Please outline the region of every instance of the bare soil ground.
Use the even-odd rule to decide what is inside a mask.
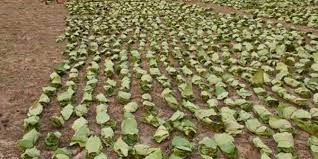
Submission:
[[[41,92],[41,87],[47,83],[50,72],[51,73],[54,66],[62,61],[63,44],[57,44],[55,41],[56,37],[63,33],[64,29],[64,19],[66,12],[63,5],[57,4],[46,5],[38,0],[1,0],[0,3],[0,159],[14,159],[19,157],[20,153],[16,145],[16,141],[23,135],[23,120],[26,116],[27,109],[38,96]]]

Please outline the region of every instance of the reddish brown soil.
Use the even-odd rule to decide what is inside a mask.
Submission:
[[[58,44],[54,41],[59,35],[63,33],[64,27],[64,19],[66,12],[63,5],[57,4],[46,5],[38,0],[1,0],[0,3],[0,88],[0,158],[11,159],[15,159],[19,157],[20,153],[16,145],[16,141],[23,135],[23,120],[26,116],[27,109],[38,96],[41,92],[41,87],[47,83],[49,75],[56,64],[62,61],[63,44]]]

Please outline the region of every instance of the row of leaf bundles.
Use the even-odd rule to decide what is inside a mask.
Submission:
[[[107,96],[113,96],[115,92],[114,91],[116,87],[117,83],[116,81],[111,79],[111,78],[114,74],[115,72],[113,60],[117,59],[118,55],[116,54],[112,54],[114,55],[110,58],[106,58],[104,62],[104,73],[106,74],[107,78],[107,80],[105,82],[104,89],[106,93]]]
[[[34,147],[38,138],[39,134],[36,130],[39,126],[39,116],[43,110],[43,105],[49,104],[50,100],[49,96],[52,96],[62,85],[62,79],[60,75],[64,75],[66,71],[70,69],[69,63],[67,60],[65,63],[61,64],[56,67],[54,72],[50,75],[50,85],[42,88],[43,92],[39,98],[39,100],[32,105],[29,109],[28,116],[24,121],[24,126],[27,132],[22,139],[18,141],[19,148],[20,147],[27,150],[21,155],[21,158],[36,157],[40,157],[40,151]],[[50,132],[45,139],[45,144],[47,148],[52,149],[56,149],[58,145],[58,140],[60,136],[61,136],[59,132]],[[67,87],[75,87],[75,83],[71,80],[76,80],[72,78],[78,76],[78,70],[84,63],[83,61],[78,61],[80,62],[75,63],[73,67],[69,76],[69,81],[65,82]],[[73,77],[71,75],[73,71]]]
[[[288,90],[284,88],[283,87],[278,85],[275,85],[271,87],[272,91],[276,93],[281,97],[286,100],[296,104],[300,106],[306,107],[308,102],[308,99],[303,98],[295,96],[295,95],[288,93]]]
[[[42,113],[43,109],[43,105],[48,104],[49,104],[50,100],[49,96],[52,96],[57,90],[61,85],[61,78],[59,74],[55,72],[53,72],[50,76],[50,86],[44,87],[42,88],[42,92],[43,92],[39,98],[38,101],[34,102],[32,106],[29,108],[28,112],[28,116],[24,121],[24,127],[26,132],[23,136],[22,139],[18,140],[17,144],[24,152],[21,156],[21,158],[27,158],[40,157],[40,151],[36,149],[36,147],[35,146],[40,135],[40,134],[37,130],[39,126],[39,122],[40,118],[39,115]]]
[[[137,122],[134,115],[132,113],[128,112],[124,112],[124,116],[121,127],[121,131],[124,142],[131,146],[132,145],[136,144],[138,141],[138,135],[139,131],[138,127]]]
[[[258,137],[255,137],[251,139],[251,141],[256,148],[260,150],[261,158],[262,159],[270,159],[273,152],[272,151],[268,146],[264,144],[262,140]]]
[[[216,111],[214,107],[217,105],[217,101],[214,99],[210,99],[208,102],[210,108],[206,109],[201,109],[200,107],[189,101],[184,100],[182,104],[184,108],[188,109],[190,112],[194,113],[194,116],[200,121],[201,121],[215,129],[220,130],[221,130],[225,127],[226,131],[230,133],[235,134],[239,134],[242,130],[242,126],[236,122],[236,121],[233,115],[235,115],[229,110],[231,109],[222,108],[220,113]]]
[[[35,129],[32,129],[32,130],[25,134],[22,139],[18,141],[18,145],[26,150],[21,154],[21,158],[24,159],[37,158],[41,158],[41,153],[35,146],[35,145],[37,141],[40,136],[40,132],[39,134]],[[64,149],[57,148],[59,143],[59,138],[61,137],[61,133],[57,131],[56,132],[52,132],[48,133],[47,137],[46,137],[44,142],[45,146],[49,149],[56,150],[52,158],[57,159],[62,159],[60,158],[66,159],[70,159],[71,154],[68,150],[64,148]],[[62,150],[63,150],[63,155],[62,153],[58,153]]]
[[[87,80],[86,85],[84,89],[84,93],[82,99],[81,104],[80,104],[74,108],[73,104],[72,106],[73,101],[73,97],[75,93],[74,88],[75,90],[75,84],[66,85],[68,86],[66,91],[59,94],[57,98],[61,106],[63,107],[61,111],[62,116],[52,116],[50,119],[51,123],[56,127],[60,127],[64,124],[64,120],[68,120],[71,116],[74,110],[76,115],[80,117],[86,115],[88,110],[87,105],[89,103],[93,101],[93,94],[92,96],[93,91],[96,86],[98,80],[96,78],[99,66],[98,65],[95,61],[92,61],[88,68],[87,69],[87,73],[86,77],[88,81]],[[99,98],[100,95],[96,97]],[[72,83],[74,82],[69,82]]]
[[[99,156],[105,158],[105,156],[101,151],[103,147],[102,142],[100,138],[96,136],[93,136],[91,131],[89,130],[88,126],[88,122],[85,118],[81,117],[74,121],[72,128],[75,132],[71,139],[70,147],[71,146],[77,144],[81,147],[85,147],[85,156],[89,158],[90,157],[95,157]]]
[[[259,86],[260,86],[265,83],[273,87],[270,88],[281,97],[291,102],[301,106],[307,106],[308,99],[312,97],[313,97],[314,99],[314,104],[315,102],[315,97],[316,99],[318,95],[314,95],[312,96],[312,92],[310,92],[316,89],[317,88],[312,88],[312,86],[308,85],[308,82],[303,83],[299,81],[296,80],[288,75],[288,70],[287,66],[283,63],[279,62],[277,65],[279,73],[277,74],[275,79],[270,79],[268,74],[261,70],[256,71],[254,75],[251,79],[249,79],[254,85]],[[295,93],[298,93],[297,94],[302,97],[297,97],[297,96],[288,92],[283,86],[283,82],[289,86],[290,87],[295,88]]]
[[[279,152],[278,156],[279,155],[285,156],[287,159],[291,159],[295,158],[293,157],[295,153],[294,146],[294,142],[293,135],[291,133],[285,132],[281,132],[283,133],[277,133],[272,136],[277,144],[278,152]],[[280,156],[279,158],[281,158]]]
[[[32,104],[28,111],[28,116],[24,121],[24,127],[26,131],[28,131],[34,128],[38,128],[39,124],[39,115],[42,113],[44,105],[49,104],[50,100],[50,96],[54,96],[53,95],[61,85],[61,81],[62,81],[61,77],[58,73],[54,72],[50,75],[50,85],[42,88],[42,93],[37,101]]]
[[[237,157],[237,149],[234,143],[234,139],[231,135],[224,133],[220,134],[215,134],[213,138],[205,137],[200,141],[199,140],[198,150],[202,158],[209,159],[217,158],[219,154],[219,149],[222,151],[227,158],[233,158],[233,159]],[[193,144],[189,142],[189,140],[185,138],[180,136],[177,136],[173,138],[172,143],[172,152],[169,157],[169,159],[184,159],[190,156],[193,150]]]
[[[138,143],[133,146],[129,146],[120,136],[114,144],[114,151],[122,158],[127,158],[146,159],[163,159],[164,156],[160,148],[151,148],[150,146],[143,144],[138,144]]]
[[[149,70],[149,74],[154,78],[165,88],[171,88],[171,83],[167,77],[160,72],[159,67],[157,62],[155,53],[152,51],[147,51],[146,54],[146,58],[147,58],[149,62],[148,62],[150,67]],[[146,71],[144,70],[139,69],[135,71],[139,74],[141,75],[146,74]],[[140,77],[141,79],[141,76]]]
[[[86,102],[91,102],[92,100],[92,93],[94,88],[95,88],[97,81],[96,77],[98,72],[99,67],[97,62],[93,61],[92,61],[88,67],[87,70],[86,79],[88,80],[84,89],[84,92],[83,97],[81,102],[83,103]],[[57,98],[61,106],[64,106],[68,104],[73,102],[72,99],[73,96],[75,92],[73,86],[76,86],[69,81],[67,82],[70,82],[66,91],[60,94],[59,94]]]
[[[115,121],[111,120],[110,117],[107,112],[108,108],[108,99],[104,96],[105,95],[101,93],[96,96],[96,100],[100,104],[96,106],[96,123],[100,125],[101,125],[101,135],[103,143],[107,145],[108,146],[112,146],[113,142],[114,132],[115,125],[116,127]]]
[[[77,144],[81,147],[85,147],[85,156],[90,157],[102,156],[105,157],[105,155],[101,153],[101,151],[103,147],[102,143],[99,137],[95,136],[93,136],[91,131],[89,130],[88,126],[88,122],[85,118],[81,117],[74,121],[72,128],[75,132],[71,139],[70,147],[71,146]]]
[[[153,137],[154,140],[158,143],[160,143],[169,137],[170,132],[176,129],[182,132],[187,136],[192,137],[196,134],[197,130],[197,128],[196,126],[190,119],[186,118],[185,114],[184,113],[180,111],[176,111],[169,119],[163,122],[161,120],[160,124],[161,124],[157,129]]]
[[[313,159],[317,159],[318,157],[318,138],[315,136],[310,136],[307,141],[307,144],[309,147],[313,157],[315,158]]]
[[[260,122],[258,118],[254,118],[252,114],[247,112],[243,110],[242,109],[239,113],[239,118],[236,120],[240,121],[244,121],[245,123],[246,128],[251,132],[257,135],[266,136],[271,136],[273,134],[273,130],[267,127],[262,123]]]
[[[303,109],[297,109],[296,107],[290,106],[287,104],[282,103],[278,106],[277,110],[278,112],[278,116],[284,119],[291,120],[300,128],[309,133],[315,135],[318,133],[318,109],[316,108],[311,108],[309,112]]]
[[[158,127],[159,127],[162,122],[162,119],[159,118],[158,115],[155,104],[152,102],[152,98],[151,95],[146,93],[147,94],[143,94],[142,97],[143,102],[142,104],[146,111],[143,116],[143,122],[147,123],[157,128]]]
[[[294,146],[294,141],[292,135],[288,133],[278,133],[273,136],[278,148],[278,154],[275,155],[275,158],[280,159],[293,159],[297,158],[295,154],[293,154],[294,152],[293,148]],[[261,159],[271,159],[273,154],[272,150],[266,145],[263,142],[259,137],[254,137],[251,141],[255,147],[259,149],[261,154]]]
[[[121,129],[122,137],[118,138],[114,145],[114,149],[119,155],[120,156],[124,157],[128,157],[154,159],[161,159],[163,156],[161,151],[160,148],[150,148],[149,146],[141,144],[136,144],[138,141],[138,135],[139,131],[138,129],[137,122],[134,115],[132,113],[136,112],[139,107],[137,103],[135,102],[130,102],[124,106],[124,117],[121,125]],[[143,95],[146,96],[148,95]]]
[[[207,109],[199,109],[199,107],[192,103],[188,101],[184,101],[183,106],[192,112],[193,112],[197,119],[215,128],[222,129],[224,127],[226,132],[232,135],[242,134],[244,126],[238,123],[240,121],[244,121],[246,126],[250,131],[260,135],[270,135],[274,132],[262,124],[259,120],[255,118],[249,113],[243,110],[241,110],[239,114],[234,110],[228,107],[224,107],[219,110],[221,112],[216,112],[213,108]],[[268,123],[272,115],[265,107],[260,105],[256,105],[253,110],[260,118],[263,123]],[[276,122],[287,123],[284,121],[275,121],[275,119],[272,119],[273,127],[280,128],[285,125],[278,125],[281,124]],[[239,116],[238,120],[236,120],[238,114]]]

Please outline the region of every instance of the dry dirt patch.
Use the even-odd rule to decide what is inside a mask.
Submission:
[[[16,146],[16,141],[23,135],[23,120],[26,116],[27,110],[32,103],[39,95],[42,86],[45,85],[54,65],[62,61],[63,44],[59,44],[55,43],[55,38],[64,32],[64,19],[66,12],[63,5],[59,4],[46,5],[38,0],[1,0],[0,3],[0,158],[11,159],[19,158],[20,153]]]

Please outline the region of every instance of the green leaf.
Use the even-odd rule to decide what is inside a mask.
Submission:
[[[50,80],[53,87],[57,87],[61,86],[61,78],[58,73],[54,72],[50,75]]]
[[[285,77],[284,80],[285,83],[290,86],[294,88],[295,88],[301,85],[301,83],[294,79],[289,77]]]
[[[51,86],[46,86],[48,87],[42,87],[42,91],[44,94],[51,95],[56,91],[56,88]]]
[[[95,52],[98,50],[98,43],[94,42],[90,42],[89,45],[90,51]]]
[[[316,72],[318,72],[318,62],[315,63],[311,65],[311,69],[315,71]]]
[[[180,91],[181,91],[181,93],[182,97],[190,99],[194,96],[193,95],[192,84],[186,83],[182,83],[182,84],[178,86]]]
[[[59,138],[63,135],[60,132],[56,131],[54,132],[49,132],[46,137],[44,142],[46,147],[49,149],[53,149],[54,150],[58,148],[59,140]]]
[[[277,99],[270,96],[267,96],[265,99],[265,100],[269,106],[273,107],[277,107],[279,105],[279,101]]]
[[[268,154],[272,154],[272,151],[268,146],[264,144],[262,140],[258,137],[256,137],[252,139],[252,142],[256,148],[257,147],[259,150],[260,148],[261,154],[264,153]]]
[[[107,95],[109,96],[113,95],[115,87],[116,87],[117,83],[116,81],[109,79],[107,79],[107,80],[104,87],[105,90]]]
[[[159,127],[160,125],[161,119],[154,114],[150,113],[145,113],[145,116],[143,118],[143,122],[147,123],[155,127]]]
[[[294,111],[290,118],[293,119],[301,119],[310,120],[311,118],[311,114],[309,112],[302,109],[297,109],[299,110]]]
[[[81,128],[76,129],[74,135],[72,136],[70,145],[73,146],[71,145],[79,144],[80,147],[84,147],[86,143],[91,132],[90,131],[87,125],[84,125],[80,127]]]
[[[162,93],[161,94],[161,95],[167,103],[168,105],[169,106],[174,109],[177,109],[179,106],[179,104],[177,100],[173,95],[172,91],[168,88],[164,89]]]
[[[201,121],[203,121],[205,123],[210,125],[210,124],[216,127],[222,126],[221,119],[220,115],[217,114],[214,109],[200,109],[196,111],[195,112],[195,117]]]
[[[64,154],[57,154],[52,158],[55,159],[70,159],[70,157]]]
[[[215,141],[212,139],[208,137],[204,137],[199,143],[199,152],[202,158],[208,157],[215,158],[217,157],[218,151],[217,145]]]
[[[193,74],[191,70],[186,66],[183,66],[181,69],[181,70],[185,76],[189,76]]]
[[[184,100],[182,104],[183,104],[184,107],[188,109],[188,110],[192,112],[197,112],[195,111],[199,110],[199,107],[193,103],[189,101],[185,100]]]
[[[297,108],[289,106],[286,104],[283,103],[279,104],[279,105],[277,109],[279,116],[285,119],[290,119],[292,115],[297,109]]]
[[[287,120],[279,118],[280,117],[272,116],[274,117],[270,117],[269,122],[270,127],[274,129],[278,129],[281,132],[291,132],[293,128],[290,122]]]
[[[134,63],[139,62],[141,58],[140,57],[140,53],[136,50],[132,50],[134,51],[131,51],[132,58],[132,62]]]
[[[57,99],[62,106],[63,106],[69,103],[70,101],[71,103],[72,97],[73,96],[75,92],[72,88],[73,87],[69,87],[66,91],[58,95]]]
[[[117,98],[120,103],[125,104],[123,103],[128,103],[131,97],[131,94],[126,92],[120,91],[118,93],[118,97]]]
[[[235,51],[242,51],[242,44],[241,43],[237,43],[233,45],[234,52]]]
[[[242,88],[236,91],[236,93],[241,97],[245,99],[247,97],[251,96],[252,95],[249,91],[244,89],[245,88]]]
[[[72,115],[74,110],[74,106],[72,104],[68,104],[68,105],[64,107],[61,111],[61,115],[63,116],[64,120],[68,120],[71,116]]]
[[[220,113],[221,113],[221,117],[225,127],[225,131],[230,134],[233,135],[241,134],[244,127],[244,126],[239,124],[234,117],[236,111],[231,109],[227,107],[222,107]]]
[[[169,132],[167,128],[165,126],[161,125],[162,126],[159,126],[154,135],[153,138],[157,143],[161,143],[161,142],[169,137]]]
[[[271,115],[272,117],[272,113],[265,108],[264,106],[260,105],[255,105],[253,108],[256,113],[260,118],[262,122],[267,123],[270,117]]]
[[[150,75],[157,77],[161,75],[160,70],[157,68],[150,68],[149,71]]]
[[[27,149],[26,149],[24,153],[21,155],[21,159],[36,159],[41,157],[40,151],[35,147]]]
[[[179,136],[175,136],[177,137],[174,137],[172,141],[173,153],[174,155],[182,157],[185,157],[189,156],[192,151],[192,144],[185,138]]]
[[[104,104],[108,102],[107,98],[105,97],[103,93],[99,93],[96,97],[96,99],[100,104]]]
[[[260,69],[256,71],[251,80],[253,85],[260,86],[262,86],[264,83],[264,71],[261,69]]]
[[[151,148],[147,145],[141,144],[137,144],[134,146],[134,150],[137,155],[144,156],[148,155],[151,151]]]
[[[307,143],[307,144],[310,148],[312,155],[314,158],[315,159],[317,159],[318,157],[318,138],[314,136],[312,136],[308,138]]]
[[[245,122],[246,128],[250,131],[258,135],[264,135],[268,136],[272,135],[273,131],[268,128],[264,125],[259,122],[258,119],[254,118],[255,119],[250,119]]]
[[[129,145],[135,144],[137,142],[138,138],[138,133],[139,131],[137,126],[137,122],[132,114],[128,112],[127,111],[124,115],[124,119],[121,126],[122,133],[124,137],[123,138],[125,142]]]
[[[57,148],[54,153],[52,157],[54,159],[70,159],[71,155],[70,149],[69,151],[67,148]]]
[[[114,72],[114,66],[113,62],[109,59],[105,59],[105,65],[104,63],[105,68],[104,71],[105,71],[107,75],[112,75]]]
[[[28,149],[34,147],[36,142],[37,142],[38,139],[40,134],[36,129],[32,129],[23,136],[22,139],[18,140],[18,142],[17,142],[19,147],[23,149]]]
[[[104,104],[100,104],[96,106],[96,113],[105,112],[107,112],[108,106]]]
[[[103,147],[101,141],[99,137],[95,136],[90,136],[92,137],[89,137],[86,143],[85,148],[86,149],[88,154],[99,154],[101,151]]]
[[[216,99],[209,99],[207,102],[209,108],[214,108],[218,106],[218,100]]]
[[[95,157],[93,158],[96,159],[107,159],[107,156],[105,154],[101,153]]]
[[[282,152],[292,152],[294,147],[294,140],[292,134],[287,132],[282,132],[284,133],[277,133],[273,135],[273,137],[275,141],[278,145],[277,144],[278,149]]]
[[[294,159],[293,155],[291,154],[293,153],[280,153],[276,155],[276,159]]]
[[[48,97],[49,96],[44,93],[42,93],[39,99],[39,103],[44,104],[48,104],[50,102],[50,98]]]
[[[32,103],[34,104],[29,108],[28,115],[29,116],[36,116],[41,114],[43,110],[43,106],[38,102],[34,102],[36,103]]]
[[[39,126],[39,122],[40,118],[37,116],[31,116],[27,117],[25,120],[24,118],[24,123],[23,125],[26,131],[28,131],[34,128],[38,128]]]
[[[109,115],[105,112],[98,112],[96,116],[96,123],[101,125],[104,124],[110,120],[110,119]]]
[[[76,131],[82,127],[83,126],[87,125],[88,123],[88,122],[85,118],[81,117],[77,119],[76,119],[73,124],[72,127],[73,130]]]
[[[130,90],[130,86],[131,82],[130,77],[126,76],[124,77],[123,77],[121,82],[121,86],[120,90],[124,91],[128,91],[127,92]]]
[[[152,152],[148,155],[144,158],[146,159],[163,159],[163,155],[161,150],[159,149],[156,150]]]
[[[75,114],[79,117],[81,117],[87,114],[88,110],[87,106],[85,105],[87,104],[81,104],[75,107]]]
[[[124,106],[124,111],[127,112],[133,113],[136,112],[139,106],[138,105],[136,102],[131,102],[127,104]]]
[[[122,139],[123,138],[118,138],[116,142],[114,144],[114,151],[117,152],[117,153],[119,156],[128,157],[128,152],[130,148]]]
[[[220,133],[222,134],[216,134],[214,135],[214,139],[219,148],[222,150],[227,157],[232,158],[236,158],[237,154],[237,149],[233,142],[234,142],[234,138],[230,135],[225,133]]]
[[[101,129],[101,133],[102,141],[107,145],[111,145],[113,141],[114,133],[113,129],[110,127],[105,127]]]
[[[313,96],[313,100],[315,105],[318,106],[318,93],[315,93]]]
[[[81,103],[90,102],[94,101],[93,100],[93,96],[91,91],[89,89],[88,91],[84,91],[84,92]]]
[[[65,122],[62,116],[52,116],[53,117],[49,117],[51,118],[49,119],[51,124],[53,124],[51,125],[57,128],[62,127],[63,126]]]
[[[228,96],[228,92],[221,86],[216,86],[215,90],[216,96],[217,94],[217,99],[220,100],[221,100],[227,97]]]
[[[242,109],[239,113],[239,118],[236,120],[241,121],[247,121],[248,119],[252,119],[253,117],[253,115],[252,114],[247,112],[243,110]]]

